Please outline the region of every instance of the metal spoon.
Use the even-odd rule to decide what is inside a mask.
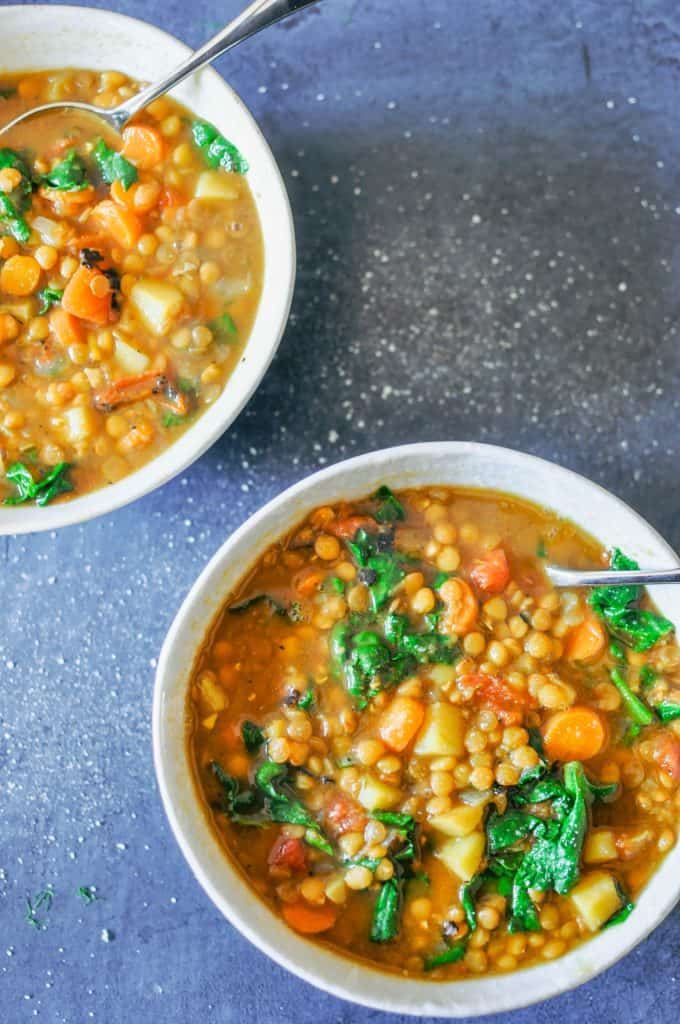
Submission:
[[[97,116],[118,133],[127,122],[148,105],[201,67],[210,63],[225,52],[261,30],[317,1],[315,0],[256,0],[226,27],[207,42],[162,80],[149,86],[116,107],[106,110],[87,103],[66,100],[39,106],[21,114],[0,129],[0,135],[27,119],[39,114],[62,109],[76,109]]]
[[[546,565],[544,569],[547,576],[557,587],[570,587],[611,585],[616,586],[631,585],[675,583],[680,581],[680,568],[661,570],[635,570],[623,571],[601,570],[590,571],[574,570],[556,566]]]

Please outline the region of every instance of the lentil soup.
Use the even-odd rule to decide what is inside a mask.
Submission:
[[[675,839],[680,807],[680,654],[671,623],[657,613],[640,587],[555,590],[541,569],[544,558],[576,568],[636,566],[616,548],[611,554],[568,521],[521,500],[493,492],[427,487],[394,494],[385,487],[363,501],[322,507],[265,552],[221,613],[197,659],[188,693],[189,751],[197,787],[215,835],[256,892],[297,932],[386,970],[438,980],[501,972],[555,959],[589,937],[634,913],[635,899]]]
[[[220,395],[243,352],[260,300],[264,249],[256,207],[247,182],[245,157],[209,123],[199,120],[173,100],[165,96],[152,104],[117,136],[85,113],[70,110],[35,118],[3,135],[0,151],[0,502],[65,500],[117,481],[165,450]],[[137,91],[140,85],[119,71],[62,70],[0,77],[0,124],[41,103],[64,99],[87,101],[108,109]]]

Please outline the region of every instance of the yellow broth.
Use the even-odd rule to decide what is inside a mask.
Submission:
[[[0,153],[0,500],[64,500],[118,481],[166,449],[219,397],[242,354],[256,314],[262,288],[263,244],[256,207],[241,165],[229,171],[207,156],[208,145],[198,145],[191,130],[196,117],[166,96],[152,104],[118,137],[85,113],[69,110],[32,119],[3,135]],[[63,99],[87,101],[108,109],[138,91],[139,85],[122,73],[70,69],[18,75],[0,74],[0,124],[39,104]],[[66,487],[31,491],[30,479],[39,484],[52,471]],[[110,158],[125,160],[104,170],[95,153],[102,137]],[[72,153],[84,169],[83,181],[62,172]],[[19,462],[30,475],[23,492],[10,468]]]
[[[595,933],[634,900],[675,840],[680,802],[680,720],[661,722],[652,708],[680,705],[680,651],[670,630],[646,651],[636,651],[611,638],[584,591],[554,590],[543,572],[543,558],[571,567],[604,566],[609,558],[594,539],[548,511],[500,493],[442,488],[403,491],[395,497],[406,518],[380,524],[374,517],[396,513],[392,497],[319,508],[262,556],[219,616],[197,660],[188,693],[189,745],[197,789],[214,833],[255,891],[296,930],[346,955],[394,972],[438,980],[501,972],[555,959]],[[564,830],[577,801],[567,793],[568,813],[530,788],[526,772],[565,788],[580,778],[587,808],[568,891],[529,886],[526,916],[518,917],[513,894],[518,862],[536,847],[541,829]],[[392,661],[357,695],[346,657],[336,658],[340,635],[355,653],[364,630],[388,637],[387,615],[401,616],[407,632],[455,654],[406,666],[391,679]],[[531,817],[534,830],[500,851],[515,858],[515,875],[504,883],[490,873],[503,865],[491,847],[491,831],[509,812]],[[372,588],[380,588],[382,573],[360,564],[362,528],[400,568],[378,610],[371,612]],[[376,909],[390,885],[400,900],[392,935],[374,934]],[[614,668],[652,721],[636,732],[627,703],[611,674]],[[404,831],[395,826],[394,813],[414,818],[417,852],[409,858]],[[264,763],[274,770],[274,801],[264,799],[255,774]],[[297,805],[296,821],[280,820],[276,794]],[[594,798],[585,780],[613,787],[606,799]],[[462,900],[471,879],[472,921]],[[439,965],[436,957],[459,955],[458,961]]]

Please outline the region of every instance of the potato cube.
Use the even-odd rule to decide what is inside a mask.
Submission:
[[[473,806],[463,804],[448,811],[431,817],[428,822],[432,828],[448,836],[457,837],[463,837],[474,831],[480,825],[484,812],[485,804],[481,803]]]
[[[612,875],[604,871],[595,871],[584,875],[580,881],[569,894],[579,916],[589,930],[595,931],[601,928],[623,905],[623,899]]]
[[[439,702],[428,706],[423,724],[417,737],[414,751],[415,755],[432,757],[453,755],[459,757],[465,753],[464,742],[465,723],[461,712],[459,708],[447,703]]]
[[[403,793],[397,788],[384,783],[372,775],[365,775],[362,780],[358,800],[367,811],[391,809],[403,800]]]
[[[138,375],[144,372],[150,364],[150,360],[148,356],[121,339],[117,338],[114,346],[115,358],[120,367],[128,374],[132,376]]]
[[[219,712],[226,708],[228,701],[227,697],[222,688],[212,676],[206,673],[199,679],[198,686],[200,691],[201,701],[206,710],[210,712]]]
[[[95,424],[94,413],[90,408],[78,406],[68,409],[63,413],[67,434],[70,442],[76,444],[88,439],[93,435]]]
[[[602,863],[611,860],[616,859],[618,855],[614,833],[609,829],[594,829],[586,836],[583,853],[583,858],[585,863],[594,864]]]
[[[459,878],[463,881],[469,881],[477,872],[481,864],[484,854],[486,841],[483,833],[478,831],[462,837],[447,839],[435,849],[435,855]]]
[[[435,664],[427,668],[427,673],[431,681],[438,687],[444,687],[453,682],[456,677],[456,671],[455,666],[447,664]]]
[[[159,336],[167,332],[181,309],[184,301],[183,295],[179,289],[163,281],[148,279],[141,279],[132,286],[129,297],[132,306],[149,330]]]
[[[234,200],[239,198],[240,192],[240,185],[237,174],[227,172],[220,170],[206,170],[199,175],[194,192],[195,198],[205,200]]]

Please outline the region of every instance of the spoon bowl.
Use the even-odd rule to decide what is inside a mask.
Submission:
[[[555,566],[546,565],[544,571],[553,584],[558,587],[607,586],[616,586],[658,584],[676,583],[680,582],[680,568],[659,570],[649,569],[623,571],[603,570],[588,571],[576,570]]]
[[[38,115],[72,109],[93,115],[110,130],[120,133],[126,124],[140,111],[199,69],[210,63],[227,51],[263,29],[318,1],[314,0],[255,0],[224,28],[161,80],[147,86],[138,93],[117,106],[108,110],[88,103],[69,101],[61,101],[26,110],[0,129],[0,136]]]

